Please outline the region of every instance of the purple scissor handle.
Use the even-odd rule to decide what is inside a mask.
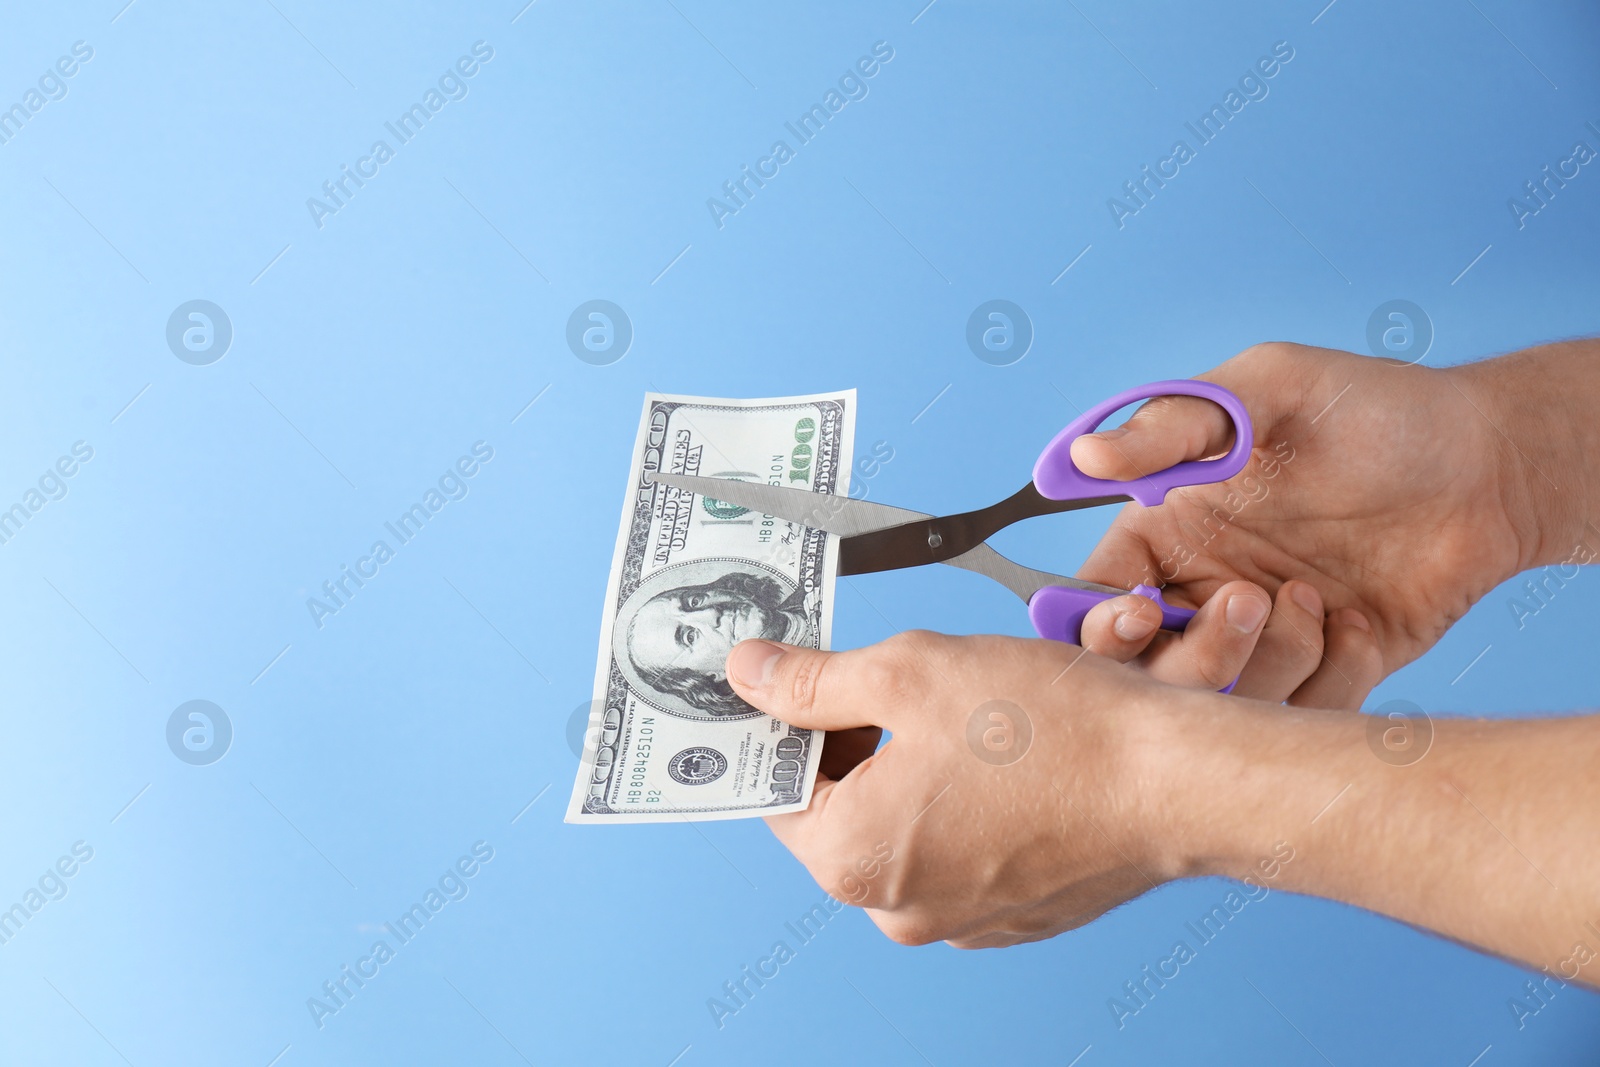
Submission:
[[[1091,408],[1064,428],[1046,447],[1035,464],[1032,480],[1042,495],[1055,501],[1123,494],[1146,507],[1160,505],[1170,489],[1193,485],[1217,483],[1232,477],[1244,468],[1253,447],[1253,427],[1243,403],[1227,389],[1202,381],[1187,379],[1155,382],[1124,391]],[[1070,448],[1075,439],[1098,430],[1103,420],[1129,404],[1165,396],[1191,396],[1211,401],[1223,408],[1233,422],[1235,440],[1229,452],[1215,460],[1190,460],[1131,481],[1092,478],[1079,470],[1071,459]]]
[[[1119,393],[1088,410],[1062,430],[1045,448],[1034,467],[1033,483],[1041,495],[1053,501],[1122,496],[1147,507],[1160,505],[1172,488],[1222,482],[1241,472],[1253,448],[1253,427],[1243,403],[1227,389],[1205,382],[1187,379],[1155,382]],[[1097,431],[1104,420],[1128,404],[1164,396],[1192,396],[1211,401],[1225,409],[1234,426],[1234,443],[1228,452],[1218,459],[1186,461],[1128,482],[1089,477],[1077,468],[1070,455],[1071,444],[1079,437]],[[1037,591],[1028,602],[1030,620],[1041,637],[1081,644],[1082,620],[1096,604],[1124,593],[1049,584]],[[1195,611],[1166,604],[1158,589],[1140,584],[1132,592],[1155,601],[1162,611],[1162,630],[1183,631]]]
[[[1194,610],[1166,604],[1158,588],[1142,584],[1129,591],[1103,592],[1095,590],[1057,585],[1044,586],[1035,592],[1028,604],[1029,618],[1040,637],[1081,645],[1081,629],[1084,618],[1094,606],[1104,601],[1130,593],[1152,599],[1162,611],[1162,629],[1181,632],[1196,614]]]

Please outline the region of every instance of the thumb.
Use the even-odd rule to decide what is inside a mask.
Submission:
[[[746,640],[735,646],[726,660],[727,677],[738,695],[758,709],[797,727],[834,731],[879,724],[865,711],[871,705],[860,699],[859,687],[848,684],[856,653],[833,653],[761,640]]]
[[[1185,396],[1156,397],[1140,407],[1122,427],[1083,435],[1071,444],[1071,459],[1088,476],[1123,481],[1144,477],[1187,460],[1200,459],[1226,452],[1233,443],[1233,424],[1224,409],[1207,399]]]

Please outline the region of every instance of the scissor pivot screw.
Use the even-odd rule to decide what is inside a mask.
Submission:
[[[937,532],[930,532],[928,536],[928,544],[930,548],[936,550],[941,547],[943,542],[942,535]]]

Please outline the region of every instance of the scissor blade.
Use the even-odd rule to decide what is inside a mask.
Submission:
[[[861,534],[931,519],[931,515],[878,503],[755,482],[654,472],[646,474],[646,479],[848,538]],[[1065,585],[1118,595],[1127,591],[1021,566],[985,544],[979,544],[965,552],[940,562],[988,576],[1027,602],[1038,589],[1048,585]],[[868,569],[846,569],[842,560],[841,575],[869,573]],[[928,561],[914,560],[897,566],[912,566]]]
[[[902,525],[863,533],[848,545],[843,560],[850,569],[841,573],[865,573],[938,562],[946,562],[981,544],[997,531],[1026,518],[1096,507],[1129,500],[1126,495],[1112,495],[1092,498],[1052,500],[1041,495],[1031,481],[1020,490],[1004,500],[984,508],[953,515],[920,518]]]
[[[847,538],[882,529],[929,518],[926,514],[869,501],[758,482],[654,472],[646,475],[649,480]]]
[[[1060,585],[1115,595],[1124,595],[1128,590],[1102,585],[1025,567],[1014,562],[986,544],[979,544],[958,556],[940,561],[948,565],[968,570],[988,577],[1010,590],[1026,603],[1040,589],[1046,586]]]

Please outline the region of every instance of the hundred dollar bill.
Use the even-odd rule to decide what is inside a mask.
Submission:
[[[855,391],[801,397],[737,400],[647,394],[631,459],[628,487],[602,617],[594,702],[566,822],[615,823],[743,818],[802,810],[810,803],[823,732],[793,727],[753,709],[732,691],[723,668],[727,652],[741,639],[761,637],[817,648],[829,647],[838,547],[833,536],[645,479],[656,471],[757,481],[839,495],[847,494],[854,430]]]

